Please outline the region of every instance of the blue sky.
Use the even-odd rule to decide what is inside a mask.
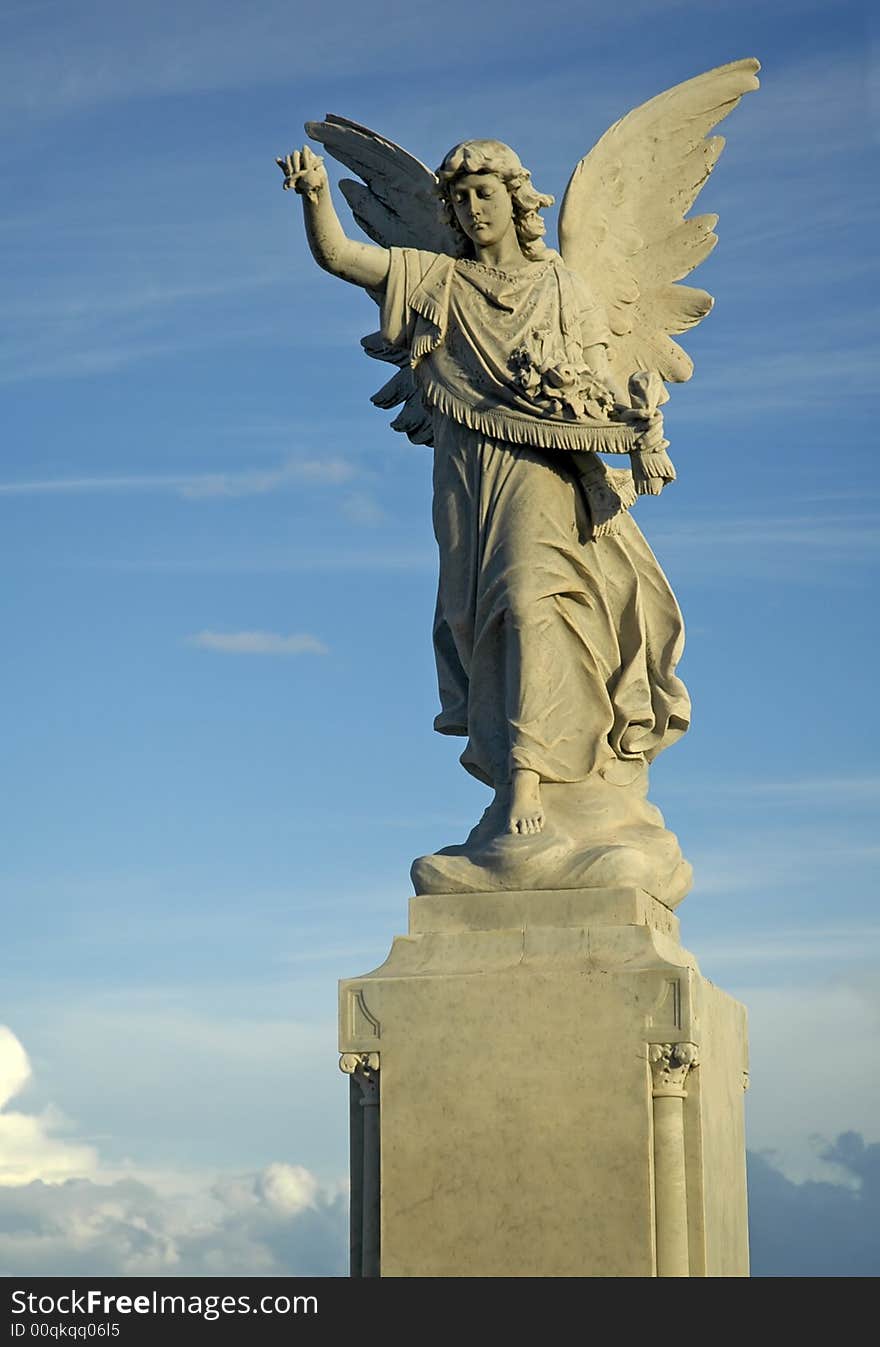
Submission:
[[[880,493],[876,464],[877,29],[866,4],[698,0],[519,4],[339,3],[317,15],[298,3],[161,0],[123,4],[8,4],[0,28],[3,328],[0,355],[5,450],[0,475],[6,647],[2,882],[4,911],[0,1135],[20,1137],[20,1164],[0,1170],[0,1254],[15,1271],[102,1270],[121,1238],[101,1195],[111,1191],[153,1242],[117,1270],[281,1270],[327,1242],[322,1271],[339,1271],[347,1112],[335,1045],[336,980],[376,966],[403,925],[411,858],[464,836],[486,799],[458,765],[454,743],[432,734],[436,695],[430,634],[435,578],[428,451],[409,445],[367,401],[383,374],[357,346],[376,316],[369,298],[317,271],[303,242],[298,201],[282,191],[274,157],[303,143],[302,122],[332,111],[375,127],[432,165],[464,136],[497,136],[515,145],[539,188],[561,196],[574,163],[618,116],[665,87],[741,55],[762,60],[762,85],[723,126],[729,144],[698,205],[719,214],[720,245],[694,278],[717,297],[715,312],[685,341],[697,367],[692,383],[675,389],[665,418],[680,481],[636,512],[681,601],[689,632],[683,671],[694,701],[693,730],[654,766],[652,794],[697,871],[681,913],[683,938],[709,976],[750,1007],[753,1084],[747,1107],[750,1146],[789,1204],[868,1202],[863,1176],[840,1134],[878,1143],[877,854],[876,592]],[[31,1200],[34,1236],[19,1267],[1,1239]],[[23,1181],[70,1175],[76,1190]],[[215,1231],[196,1253],[194,1229]]]

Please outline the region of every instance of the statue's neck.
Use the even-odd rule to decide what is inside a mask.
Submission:
[[[497,243],[486,246],[481,246],[475,242],[474,249],[476,259],[486,265],[507,271],[514,271],[529,265],[529,260],[523,255],[515,229],[513,225]]]

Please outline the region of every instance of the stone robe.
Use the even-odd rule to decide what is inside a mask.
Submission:
[[[609,533],[594,526],[584,465],[604,473],[594,451],[628,452],[636,444],[631,426],[609,424],[579,403],[576,371],[583,368],[584,353],[609,340],[605,319],[581,278],[566,269],[555,253],[510,274],[479,263],[408,249],[391,249],[390,272],[381,302],[383,339],[406,352],[434,427],[434,526],[441,560],[434,638],[441,706],[434,728],[443,733],[468,737],[461,761],[474,776],[493,787],[503,786],[513,768],[533,769],[544,782],[583,782],[596,772],[613,777],[621,760],[643,765],[686,731],[690,700],[674,670],[683,646],[682,616],[668,583],[639,529],[623,510]],[[568,388],[569,404],[549,397],[547,377]]]

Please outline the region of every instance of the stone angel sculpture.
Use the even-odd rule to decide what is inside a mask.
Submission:
[[[676,477],[662,429],[666,384],[690,379],[693,363],[672,337],[698,324],[714,302],[705,291],[678,284],[714,247],[716,216],[687,214],[722,150],[723,138],[709,134],[757,84],[758,62],[749,58],[709,71],[655,97],[614,124],[575,168],[560,209],[558,252],[546,247],[541,213],[554,198],[538,191],[512,148],[492,139],[456,144],[435,173],[386,138],[339,116],[305,124],[308,135],[361,178],[339,187],[371,244],[347,238],[335,212],[323,160],[307,147],[278,159],[286,187],[302,196],[307,241],[320,267],[367,290],[380,307],[380,330],[362,341],[368,354],[397,368],[372,401],[380,407],[403,406],[391,425],[415,443],[434,446],[433,523],[440,553],[434,638],[441,708],[434,728],[467,739],[461,763],[495,795],[466,842],[415,861],[412,874],[418,894],[637,885],[672,907],[687,893],[692,872],[657,809],[647,801],[647,764],[689,727],[690,699],[675,670],[683,647],[683,620],[670,586],[629,511],[639,495],[656,495]],[[629,467],[610,467],[602,456],[629,455]]]

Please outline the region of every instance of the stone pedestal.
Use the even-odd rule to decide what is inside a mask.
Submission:
[[[340,1041],[343,1068],[352,1076],[352,1274],[357,1275],[463,1277],[748,1276],[743,1095],[747,1067],[745,1009],[701,976],[695,960],[679,943],[677,919],[670,910],[638,888],[425,896],[410,900],[410,934],[396,938],[387,961],[372,973],[340,983]]]

